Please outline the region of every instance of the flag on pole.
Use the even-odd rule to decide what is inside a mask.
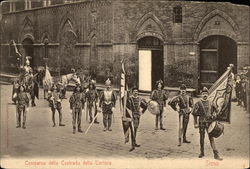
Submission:
[[[16,55],[17,53],[20,57],[21,55],[18,50],[16,44],[14,40],[13,41],[13,45],[15,49]]]
[[[121,76],[120,93],[120,106],[122,113],[123,111],[122,122],[123,130],[125,138],[125,143],[129,142],[129,136],[131,130],[132,139],[134,140],[134,129],[133,122],[132,111],[128,109],[128,104],[127,106],[128,100],[128,88],[126,82],[126,74],[124,65],[124,61],[123,59],[121,64],[122,66]]]
[[[121,76],[120,91],[120,110],[123,110],[122,107],[122,102],[123,104],[122,99],[123,98],[124,98],[126,90],[125,86],[126,86],[125,72],[124,61],[123,59],[121,62],[122,71],[121,69]],[[121,111],[123,112],[125,111]]]
[[[221,121],[230,123],[231,119],[231,101],[233,86],[233,78],[234,76],[232,72],[233,65],[231,64],[230,64],[226,71],[212,86],[209,90],[209,94],[208,99],[212,101],[217,107],[219,111],[218,114],[218,120]]]
[[[45,75],[43,83],[46,88],[48,88],[48,89],[52,87],[53,81],[52,77],[47,66],[45,68]]]

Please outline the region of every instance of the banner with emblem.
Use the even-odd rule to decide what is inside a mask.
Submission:
[[[218,114],[217,118],[219,121],[231,123],[231,101],[233,86],[233,82],[234,76],[232,72],[233,65],[229,65],[229,66],[226,71],[212,86],[209,90],[209,94],[208,99],[215,103],[219,111],[218,110]]]
[[[131,135],[134,136],[134,130],[133,132],[134,126],[133,128],[132,112],[128,109],[127,108],[127,101],[128,93],[127,95],[128,89],[126,82],[126,76],[124,64],[124,60],[123,59],[121,63],[122,67],[121,76],[120,93],[120,109],[123,114],[122,117],[122,122],[123,130],[125,138],[125,143],[129,142],[129,138],[130,130],[132,131]]]

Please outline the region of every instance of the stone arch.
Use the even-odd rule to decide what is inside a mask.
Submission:
[[[23,36],[20,42],[21,42],[26,39],[31,39],[34,43],[35,38],[34,37],[31,33],[28,33],[24,35]]]
[[[75,48],[76,43],[77,45],[78,38],[77,34],[76,34],[74,25],[76,23],[69,14],[69,12],[67,12],[62,18],[60,24],[57,38],[60,44],[58,53],[59,51],[60,61],[59,59],[60,70],[62,74],[69,73],[69,70],[74,67],[78,64],[78,58],[77,51]]]
[[[224,35],[229,37],[235,40],[236,41],[241,41],[242,37],[241,38],[240,32],[238,26],[230,16],[224,12],[220,10],[216,9],[212,11],[204,17],[196,28],[195,31],[193,39],[198,42],[198,41],[202,39],[200,36],[201,35],[205,37],[211,35],[216,35],[214,34],[220,35]],[[202,32],[203,28],[209,20],[210,21],[214,16],[219,16],[226,20],[231,26],[233,29],[233,34],[229,32],[224,30],[220,30],[206,31],[206,33]],[[235,35],[235,36],[233,35],[234,33]],[[205,35],[202,35],[203,34]]]
[[[51,39],[51,37],[48,31],[45,31],[42,35],[40,39],[40,43],[44,43],[45,39],[48,39],[49,42]]]
[[[197,41],[198,42],[205,38],[209,36],[218,35],[226,36],[226,37],[230,38],[236,42],[238,41],[237,35],[236,34],[232,34],[231,32],[224,30],[209,30],[211,31],[206,31],[201,33],[198,38]]]
[[[138,21],[138,22],[135,27],[136,35],[136,40],[138,40],[146,36],[153,36],[158,38],[164,41],[165,37],[165,30],[162,22],[151,12],[150,12],[146,14]],[[145,24],[148,20],[149,22],[151,19],[151,24],[150,24],[146,26]],[[140,29],[144,29],[145,30],[140,30]],[[145,28],[142,27],[144,27],[145,25]]]
[[[60,36],[63,34],[65,27],[69,27],[67,29],[67,31],[71,31],[74,35],[76,38],[77,36],[76,31],[74,26],[76,22],[75,21],[73,18],[75,18],[68,13],[70,12],[67,12],[62,18],[60,24],[58,34],[57,39],[60,40]]]
[[[34,43],[35,40],[33,32],[34,28],[33,30],[33,24],[32,22],[28,16],[26,16],[23,21],[22,24],[22,29],[20,31],[18,39],[18,40],[21,44],[23,40],[27,38],[31,39]]]

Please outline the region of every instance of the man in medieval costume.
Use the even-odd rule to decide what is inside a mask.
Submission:
[[[70,108],[72,109],[72,116],[73,134],[75,134],[76,130],[76,120],[77,122],[77,126],[78,132],[82,133],[83,131],[81,129],[81,121],[82,109],[84,106],[85,100],[85,96],[80,85],[78,84],[77,84],[69,100],[70,104]]]
[[[193,112],[192,113],[194,117],[194,124],[195,128],[199,128],[200,138],[200,153],[199,158],[205,157],[204,156],[204,147],[205,131],[207,131],[211,147],[212,147],[214,155],[214,158],[218,160],[222,160],[222,159],[219,155],[218,151],[216,148],[214,138],[209,132],[208,134],[208,129],[211,123],[216,120],[218,109],[214,103],[212,101],[208,100],[208,89],[205,87],[204,87],[201,94],[202,96],[201,100],[198,101],[194,106]],[[199,122],[197,119],[199,116]]]
[[[111,88],[111,83],[110,79],[107,79],[105,83],[106,87],[106,89],[105,90],[101,92],[99,106],[100,107],[102,108],[103,117],[104,131],[112,131],[111,127],[112,119],[112,115],[115,107],[116,101],[116,97],[115,90],[114,92]]]
[[[160,113],[156,115],[156,119],[155,120],[156,124],[156,128],[154,129],[158,130],[158,125],[160,121],[160,130],[166,130],[163,126],[163,116],[164,108],[166,105],[166,101],[168,98],[168,97],[165,90],[164,89],[164,85],[162,80],[160,80],[156,82],[156,89],[154,90],[153,91],[150,97],[152,99],[150,100],[156,101],[159,105]]]
[[[186,139],[186,135],[189,119],[189,115],[191,112],[193,105],[193,101],[192,97],[188,96],[186,92],[186,85],[184,84],[183,83],[180,87],[180,93],[178,96],[174,97],[169,101],[169,105],[176,111],[179,113],[179,142],[178,146],[181,146],[182,140],[183,137],[183,143],[192,143]]]
[[[64,126],[66,125],[62,123],[62,110],[61,99],[63,98],[61,93],[58,87],[54,84],[53,85],[51,89],[51,91],[49,91],[48,95],[49,105],[51,108],[52,113],[52,117],[53,127],[57,126],[56,125],[55,120],[55,111],[57,110],[59,114],[59,126]]]
[[[37,78],[37,74],[35,75],[33,74],[33,70],[30,66],[30,60],[29,62],[28,57],[26,57],[25,67],[24,65],[23,69],[23,73],[21,79],[22,83],[25,85],[26,91],[27,92],[30,94],[31,100],[31,106],[36,106],[35,101],[35,97],[37,97],[38,99],[39,90]]]
[[[17,124],[16,128],[20,128],[21,127],[21,123],[22,123],[22,128],[25,129],[26,129],[26,117],[29,104],[29,98],[25,90],[25,86],[24,85],[20,85],[18,89],[18,91],[15,97],[16,97],[16,103],[17,101],[16,107],[17,113],[16,111]],[[22,114],[23,116],[23,122],[21,122],[21,118]]]
[[[93,115],[92,112],[94,112],[94,118],[97,114],[97,107],[98,97],[98,93],[96,89],[95,84],[92,80],[89,84],[88,89],[87,93],[86,91],[87,108],[89,115],[90,119],[89,123],[91,123],[93,119]],[[97,118],[96,117],[94,123],[98,124]]]
[[[132,94],[127,100],[126,108],[127,106],[126,112],[126,116],[127,118],[131,118],[133,123],[134,124],[129,127],[133,127],[133,134],[131,131],[131,147],[130,151],[132,151],[136,148],[134,147],[140,147],[140,146],[136,141],[137,131],[139,126],[140,120],[140,116],[145,112],[147,108],[147,104],[146,100],[138,96],[138,88],[133,88],[132,90]],[[132,114],[132,118],[131,116]],[[127,140],[128,142],[128,139]]]

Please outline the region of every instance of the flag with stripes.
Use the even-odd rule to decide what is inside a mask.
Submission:
[[[128,89],[126,81],[126,74],[125,69],[124,62],[122,59],[121,68],[122,66],[121,75],[120,93],[120,104],[121,110],[123,114],[122,118],[122,122],[123,130],[125,138],[125,143],[129,142],[129,136],[131,130],[132,139],[134,140],[134,132],[132,112],[128,107],[129,107],[128,103]]]
[[[233,86],[233,82],[234,76],[232,72],[233,65],[230,65],[227,69],[225,73],[215,82],[209,90],[209,94],[208,99],[212,101],[217,107],[219,111],[218,112],[218,120],[221,121],[230,123],[231,119],[231,101]]]

